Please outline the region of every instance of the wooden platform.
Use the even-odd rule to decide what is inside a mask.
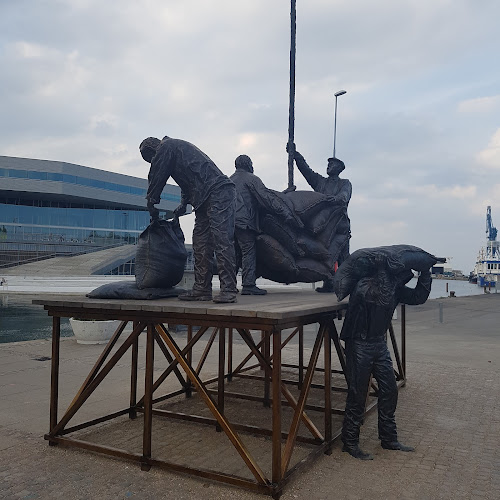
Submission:
[[[214,316],[228,318],[246,323],[270,324],[283,323],[290,319],[295,322],[298,317],[307,317],[311,315],[329,313],[345,309],[347,305],[346,301],[338,303],[335,294],[320,294],[311,290],[297,291],[271,290],[266,296],[237,296],[238,302],[231,304],[216,304],[212,302],[191,302],[183,301],[173,298],[153,300],[117,300],[91,299],[81,295],[65,295],[60,299],[45,299],[33,300],[34,304],[42,305],[51,311],[65,311],[59,316],[68,317],[70,310],[78,310],[80,314],[90,315],[93,317],[104,316],[108,319],[119,319],[126,315],[134,316],[148,314],[163,316],[167,314],[169,318],[178,317],[185,319],[197,319]]]
[[[44,307],[53,318],[51,400],[50,409],[50,429],[46,437],[51,445],[75,446],[139,462],[145,471],[153,465],[224,482],[279,497],[285,484],[299,467],[322,453],[330,453],[333,442],[339,435],[339,429],[332,430],[332,415],[342,413],[341,409],[332,407],[332,374],[342,374],[346,363],[335,323],[347,306],[346,302],[338,303],[334,294],[320,294],[313,291],[272,291],[265,296],[238,296],[238,304],[215,304],[211,302],[181,302],[177,298],[146,301],[89,299],[83,296],[66,296],[59,300],[47,298],[32,301]],[[215,426],[216,431],[224,432],[248,468],[253,479],[169,462],[152,455],[152,415],[180,419]],[[118,319],[122,322],[62,417],[58,415],[60,318],[74,316],[93,319]],[[127,350],[131,351],[130,405],[122,410],[73,427],[66,426]],[[139,412],[143,413],[143,445],[141,451],[123,450],[67,437],[71,433],[126,414],[134,420]],[[268,429],[229,420],[223,411],[226,397],[239,398],[272,407],[272,426]],[[153,407],[183,393],[189,397],[195,390],[214,418],[181,414]],[[239,436],[244,433],[267,436],[271,441],[271,473],[266,474]],[[226,393],[227,381],[237,376],[262,382],[262,396]],[[146,350],[144,396],[137,398],[138,339],[143,331],[146,335]],[[205,359],[218,338],[218,377],[203,381],[200,376]],[[304,362],[304,325],[319,324],[308,363]],[[233,369],[233,335],[239,335],[249,349],[248,355]],[[297,335],[298,339],[298,363],[288,363],[282,357],[282,349]],[[298,440],[313,447],[308,457],[291,466],[292,454]],[[154,398],[165,379],[171,375],[178,378],[180,390]],[[168,362],[168,368],[153,380],[155,344]],[[185,344],[180,347],[168,325],[187,325]],[[193,352],[202,336],[208,333],[210,337],[196,367],[193,362]],[[308,404],[308,398],[311,388],[322,390],[322,404]],[[283,428],[282,408],[285,403],[294,412],[287,430]],[[322,412],[323,416],[321,431],[306,411]],[[332,370],[331,353],[332,341],[340,364],[340,370]],[[133,325],[132,331],[118,348],[117,341],[130,321]],[[295,382],[282,378],[283,369],[297,371]],[[397,359],[399,383],[404,383],[404,370],[398,353]],[[306,427],[310,437],[299,436],[299,425]],[[290,383],[294,383],[300,391],[295,397],[290,390]],[[398,352],[394,334],[391,328],[392,347]],[[324,359],[322,369],[317,364],[322,350]],[[249,371],[259,367],[262,375],[252,375]],[[254,338],[255,330],[261,331],[259,338]],[[318,384],[318,372],[323,382]],[[194,332],[193,326],[202,327]]]

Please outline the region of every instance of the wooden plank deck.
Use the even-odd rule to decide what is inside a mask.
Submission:
[[[64,310],[87,309],[97,312],[106,310],[111,315],[115,310],[119,314],[125,312],[136,313],[171,314],[190,315],[198,317],[205,315],[238,318],[259,318],[278,321],[299,317],[338,311],[346,308],[347,301],[338,302],[334,294],[324,294],[316,293],[312,290],[294,291],[271,290],[266,296],[238,296],[238,302],[230,304],[218,304],[211,302],[195,302],[181,301],[175,298],[148,300],[91,299],[81,294],[77,295],[66,295],[61,299],[47,298],[33,300],[33,304],[42,305],[54,311],[61,309],[61,317]]]

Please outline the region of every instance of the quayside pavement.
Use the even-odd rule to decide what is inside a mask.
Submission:
[[[376,456],[372,462],[360,462],[341,452],[338,441],[331,455],[321,457],[310,466],[297,474],[284,489],[282,499],[499,499],[500,488],[500,293],[462,298],[431,300],[421,306],[407,307],[407,365],[408,383],[400,392],[397,414],[399,433],[402,442],[415,446],[415,454],[382,450],[378,442],[376,414],[370,414],[361,432],[361,447]],[[0,499],[155,499],[164,498],[187,499],[254,499],[266,497],[228,486],[152,468],[149,472],[141,471],[139,465],[74,449],[49,446],[42,436],[48,429],[50,362],[50,342],[44,340],[0,345]],[[61,351],[61,411],[70,400],[100,353],[102,346],[80,346],[72,339],[62,339]],[[129,374],[127,360],[119,364],[116,375],[82,409],[82,419],[110,408],[127,398],[127,385],[118,375]],[[211,439],[220,439],[221,435],[206,427],[204,440],[199,440],[195,448],[184,441],[175,451],[195,456],[211,447]],[[205,368],[215,373],[215,362]],[[399,332],[399,321],[395,320],[395,331]],[[293,345],[288,348],[293,356]]]

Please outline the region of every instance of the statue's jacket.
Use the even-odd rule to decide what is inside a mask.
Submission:
[[[381,278],[384,273],[379,273],[375,276],[367,277],[359,280],[350,296],[348,308],[341,332],[341,339],[345,341],[354,340],[360,340],[372,342],[384,341],[396,306],[400,303],[411,305],[416,305],[424,303],[430,294],[431,286],[431,280],[430,273],[422,273],[414,289],[403,285],[393,288],[393,278],[387,273],[387,279]]]
[[[336,197],[336,202],[345,205],[346,210],[352,194],[352,184],[348,179],[344,179],[337,177],[325,177],[312,170],[302,156],[297,154],[295,158],[297,167],[314,191],[330,196]]]
[[[164,137],[160,144],[152,161],[148,178],[149,186],[146,198],[154,204],[159,203],[162,190],[170,177],[178,184],[182,192],[182,201],[190,203],[196,211],[208,198],[212,192],[226,185],[234,186],[233,182],[225,175],[221,171],[209,157],[193,144],[183,140]]]

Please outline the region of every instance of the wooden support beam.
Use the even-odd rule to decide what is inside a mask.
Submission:
[[[142,323],[138,323],[138,325],[126,341],[122,344],[111,358],[80,395],[78,399],[69,407],[64,415],[57,425],[51,429],[50,436],[56,436],[60,430],[62,430],[69,421],[76,413],[99,385],[106,376],[121,358],[128,349],[143,330],[144,326]]]
[[[148,323],[147,328],[146,360],[145,373],[145,382],[144,407],[143,442],[143,451],[141,461],[141,470],[149,470],[151,466],[148,461],[151,459],[152,445],[152,406],[153,384],[154,358],[154,335],[155,329],[154,324]]]
[[[322,323],[318,332],[304,380],[304,383],[299,398],[298,403],[293,416],[292,422],[282,458],[282,476],[284,476],[288,467],[290,461],[299,427],[300,422],[309,392],[310,387],[319,355],[322,343],[323,343],[325,332],[327,330],[326,323]]]
[[[54,429],[56,428],[58,416],[58,402],[59,380],[60,347],[60,317],[56,316],[52,318],[52,325],[53,323],[52,334],[51,379],[50,406],[50,433],[53,433]],[[51,446],[56,443],[50,442]]]
[[[243,329],[238,329],[238,331],[247,344],[265,367],[265,369],[271,371],[272,375],[272,368],[268,360],[265,359],[255,346],[251,337],[247,331]],[[301,417],[304,423],[314,437],[322,440],[324,439],[321,433],[305,412],[301,412]],[[297,401],[283,383],[280,383],[281,391],[290,404],[295,409],[297,406]],[[274,340],[273,342],[273,348],[274,346]]]
[[[198,393],[214,416],[252,473],[259,484],[266,485],[271,484],[262,470],[253,458],[227,419],[220,413],[218,409],[195,370],[190,366],[174,340],[166,329],[161,325],[157,325],[157,330],[178,362],[191,380]]]

